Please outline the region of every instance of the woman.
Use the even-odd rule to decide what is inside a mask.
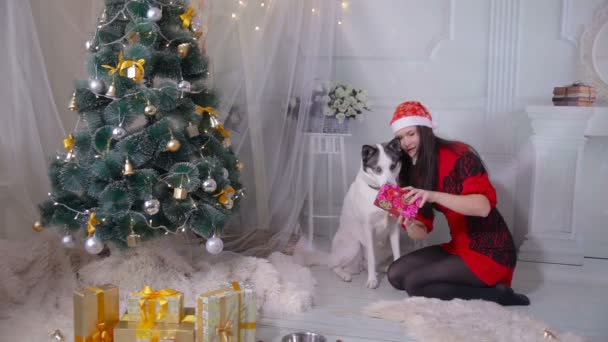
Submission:
[[[424,239],[433,228],[434,209],[444,214],[449,224],[452,240],[448,243],[426,247],[405,255],[393,262],[388,271],[388,280],[395,288],[407,291],[410,296],[420,296],[449,300],[455,298],[488,300],[504,305],[529,305],[529,299],[524,295],[515,293],[510,287],[516,261],[516,253],[512,237],[503,218],[496,208],[497,198],[495,189],[491,183],[483,163],[474,149],[463,143],[444,140],[434,135],[432,117],[428,111],[420,102],[404,102],[398,106],[391,122],[391,127],[395,135],[400,141],[402,149],[411,157],[414,164],[413,168],[399,175],[400,186],[410,185],[404,199],[410,204],[420,199],[421,208],[416,218],[402,223],[411,239]]]

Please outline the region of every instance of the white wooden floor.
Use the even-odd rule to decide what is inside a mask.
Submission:
[[[526,310],[559,330],[568,330],[586,337],[592,342],[608,341],[608,260],[586,259],[583,267],[519,262],[513,285],[517,291],[527,294],[531,298],[532,306],[512,308],[514,310]],[[318,282],[314,308],[304,313],[287,316],[262,316],[258,321],[258,340],[266,342],[280,341],[282,336],[288,333],[303,330],[310,330],[318,332],[326,336],[329,342],[334,342],[339,339],[345,342],[378,341],[411,341],[403,327],[396,323],[366,317],[359,313],[361,308],[378,300],[391,300],[403,298],[406,294],[393,289],[383,277],[379,289],[371,290],[365,287],[366,274],[355,276],[352,283],[345,283],[341,281],[327,269],[320,267],[313,267],[313,273]]]

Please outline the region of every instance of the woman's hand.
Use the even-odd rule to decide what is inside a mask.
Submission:
[[[409,237],[413,240],[422,240],[426,238],[428,234],[426,227],[420,222],[413,219],[405,218],[405,220],[403,216],[399,216],[398,220],[399,226],[405,226],[406,231]]]
[[[419,207],[423,207],[425,203],[435,203],[436,192],[416,188],[410,186],[402,189],[409,191],[403,195],[403,199],[406,203],[406,204],[410,205],[414,203],[419,199],[421,200]]]

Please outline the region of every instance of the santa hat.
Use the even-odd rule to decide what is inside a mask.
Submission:
[[[437,128],[436,122],[434,122],[430,113],[424,105],[417,101],[407,101],[398,105],[391,120],[390,125],[394,133],[405,127],[414,126],[426,126],[432,128]]]

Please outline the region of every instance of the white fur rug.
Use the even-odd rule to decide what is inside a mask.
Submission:
[[[148,285],[158,288],[171,287],[184,292],[186,306],[194,306],[197,295],[217,287],[220,283],[232,280],[251,281],[256,287],[258,308],[261,312],[286,313],[301,312],[311,307],[315,282],[309,270],[293,263],[290,256],[275,252],[266,259],[240,256],[225,252],[217,256],[208,255],[202,246],[186,246],[183,241],[173,241],[169,238],[152,241],[130,250],[111,249],[111,256],[104,258],[89,255],[79,250],[67,251],[60,245],[58,236],[50,232],[44,232],[29,242],[11,242],[0,239],[0,253],[3,259],[0,265],[0,335],[2,341],[47,341],[50,333],[57,329],[61,330],[68,341],[73,340],[72,294],[74,289],[80,286],[109,283],[119,286],[121,295],[121,311],[125,310],[127,293]]]
[[[363,312],[369,316],[403,323],[407,332],[414,340],[422,342],[442,342],[446,341],[457,342],[484,342],[488,341],[497,342],[546,342],[545,329],[553,334],[560,342],[582,342],[582,338],[570,333],[561,333],[553,329],[543,322],[534,318],[523,310],[512,308],[508,309],[494,303],[477,300],[466,301],[457,299],[449,301],[444,301],[419,297],[413,297],[398,301],[383,301],[375,303],[365,308]]]

